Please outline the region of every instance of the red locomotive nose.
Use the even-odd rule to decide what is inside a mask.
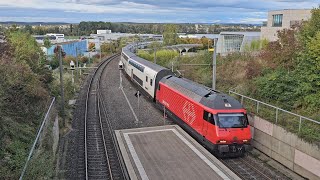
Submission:
[[[216,142],[220,145],[222,140],[223,144],[235,144],[233,143],[242,144],[246,144],[250,143],[251,135],[249,126],[248,128],[237,128],[235,129],[227,128],[221,129],[220,127],[217,131],[217,139],[220,139]]]

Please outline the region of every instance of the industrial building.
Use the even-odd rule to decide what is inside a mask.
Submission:
[[[148,39],[148,38],[156,40],[163,40],[163,36],[162,35],[150,34],[140,34],[122,33],[112,33],[111,30],[97,30],[97,34],[90,34],[90,37],[94,39],[99,39],[99,41],[105,42],[113,40],[116,40],[122,37],[138,36],[143,39]]]
[[[234,52],[243,52],[245,48],[245,46],[250,44],[253,40],[259,40],[260,38],[260,32],[222,32],[219,34],[191,34],[193,35],[187,34],[182,34],[180,33],[179,37],[182,38],[196,38],[200,39],[204,37],[211,39],[218,39],[217,44],[217,53],[219,53],[222,55]]]
[[[287,28],[288,29],[295,25],[299,24],[303,21],[308,20],[311,16],[311,9],[288,9],[284,10],[280,10],[270,11],[268,13],[268,18],[267,22],[263,22],[263,26],[261,28],[261,39],[266,39],[270,41],[275,41],[278,39],[277,35],[277,31]]]
[[[44,46],[42,49],[46,55],[50,56],[54,55],[54,50],[57,45],[63,46],[62,47],[63,51],[65,52],[67,56],[71,56],[76,57],[78,52],[78,55],[84,55],[87,51],[87,44],[88,44],[87,40],[82,40],[78,41],[73,41],[62,43],[57,44],[53,45],[49,48],[47,50]]]
[[[217,45],[217,53],[224,54],[226,54],[234,52],[243,52],[245,48],[245,46],[250,44],[252,41],[261,39],[260,38],[260,32],[221,32],[219,35]]]

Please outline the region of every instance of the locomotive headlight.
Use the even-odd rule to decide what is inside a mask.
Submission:
[[[245,143],[251,142],[248,140],[243,140],[244,144]]]
[[[224,140],[218,140],[217,143],[226,143],[226,141]]]

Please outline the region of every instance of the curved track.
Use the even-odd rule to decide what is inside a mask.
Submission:
[[[114,55],[106,60],[100,64],[91,77],[87,91],[86,102],[84,125],[84,129],[85,167],[85,179],[124,179],[122,168],[119,162],[119,158],[116,149],[116,143],[113,138],[112,127],[109,126],[106,120],[107,115],[105,110],[103,108],[104,104],[100,94],[99,87],[100,87],[101,75],[108,63],[112,60],[118,57],[120,55]]]

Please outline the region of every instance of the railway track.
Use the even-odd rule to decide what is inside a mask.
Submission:
[[[124,172],[120,163],[120,159],[118,155],[117,149],[117,145],[115,141],[112,128],[108,122],[106,109],[105,111],[104,107],[103,100],[100,93],[100,87],[101,75],[104,70],[109,62],[114,59],[120,55],[115,55],[102,62],[93,73],[89,83],[87,91],[85,108],[84,131],[84,149],[85,179],[125,179]]]
[[[270,171],[270,168],[266,168],[265,165],[263,165],[255,160],[253,158],[246,154],[244,157],[222,159],[220,159],[228,168],[238,175],[241,179],[248,180],[256,179],[259,180],[265,180],[286,179],[290,179],[286,177],[274,172]]]

